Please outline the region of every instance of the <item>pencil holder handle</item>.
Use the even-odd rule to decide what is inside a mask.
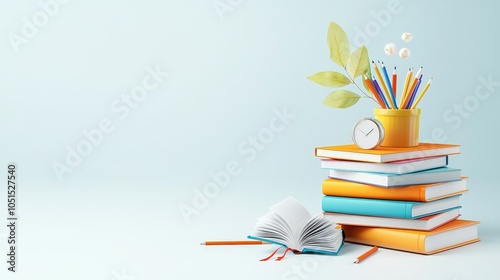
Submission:
[[[419,122],[421,110],[419,108],[413,109],[401,109],[397,110],[393,109],[384,109],[376,108],[374,111],[375,118],[381,122],[384,128],[385,134],[385,138],[381,145],[381,146],[394,147],[411,147],[418,146],[419,142]]]

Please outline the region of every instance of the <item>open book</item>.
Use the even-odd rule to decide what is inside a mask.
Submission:
[[[317,217],[312,218],[308,211],[294,198],[290,197],[269,208],[270,212],[260,218],[248,238],[264,241],[283,246],[302,253],[319,253],[337,255],[343,244],[343,231],[337,227],[335,223],[326,219],[320,213]]]

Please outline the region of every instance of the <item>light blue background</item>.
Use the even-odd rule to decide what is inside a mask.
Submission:
[[[289,272],[295,266],[308,267],[308,279],[338,276],[388,278],[401,276],[400,272],[419,271],[405,278],[468,279],[474,275],[484,279],[495,271],[491,260],[498,257],[499,216],[495,208],[499,191],[495,166],[499,155],[496,122],[500,97],[498,12],[499,4],[470,1],[260,1],[228,0],[184,1],[69,1],[65,4],[48,1],[0,1],[0,132],[0,159],[19,163],[19,273],[13,274],[0,264],[0,275],[9,279],[138,279],[174,279],[201,277],[208,279],[294,279]],[[434,76],[434,82],[422,101],[421,140],[461,144],[462,154],[450,158],[450,166],[460,168],[469,179],[469,192],[463,196],[463,218],[480,220],[481,243],[429,257],[383,250],[361,266],[352,266],[352,260],[366,248],[347,244],[341,256],[317,259],[294,255],[282,262],[261,263],[256,261],[272,250],[261,246],[205,248],[197,244],[206,239],[243,239],[269,206],[290,195],[297,197],[313,214],[320,212],[321,181],[328,176],[312,153],[315,146],[349,143],[351,126],[360,118],[371,116],[375,104],[367,99],[346,110],[329,109],[320,103],[333,90],[310,82],[306,77],[323,70],[342,70],[329,59],[325,33],[331,20],[344,27],[353,47],[365,43],[373,60],[383,60],[389,69],[397,65],[400,81],[408,68],[424,66],[424,80]],[[74,150],[87,140],[82,131],[94,131],[104,119],[114,128],[59,180],[53,162],[67,164],[68,148]],[[150,67],[169,74],[124,116],[115,106],[148,76]],[[23,36],[24,19],[43,21],[43,3],[51,3],[52,16],[17,47],[10,42],[13,36]],[[227,164],[233,172],[224,188],[210,189],[212,197],[203,202],[196,193],[213,185],[213,175],[228,171]],[[412,49],[411,58],[386,57],[382,48],[390,42]],[[6,256],[6,227],[0,227],[0,254]],[[0,193],[1,221],[6,217],[6,187]],[[407,45],[400,40],[401,32],[413,32],[414,40]],[[290,114],[286,123],[276,122],[276,111]],[[252,149],[251,139],[260,135],[267,141]],[[179,210],[188,207],[197,211],[185,216]],[[468,108],[463,116],[455,111],[458,105]],[[483,99],[474,96],[478,88]],[[494,81],[486,88],[484,80]]]

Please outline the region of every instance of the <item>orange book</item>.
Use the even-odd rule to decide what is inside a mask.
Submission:
[[[404,251],[422,254],[432,254],[458,247],[479,241],[477,230],[478,221],[462,220],[454,220],[431,231],[425,231],[398,229],[374,227],[369,227],[346,225],[341,226],[345,233],[347,242],[351,242],[375,246]]]
[[[439,199],[463,193],[468,191],[466,185],[467,177],[463,177],[458,181],[441,182],[437,183],[413,185],[388,188],[366,184],[330,178],[323,181],[322,186],[323,195],[378,199],[425,202]]]
[[[315,148],[315,155],[318,157],[340,159],[357,161],[376,162],[380,162],[380,163],[420,158],[435,156],[456,154],[460,153],[460,145],[451,144],[421,143],[417,146],[413,147],[395,148],[397,147],[380,147],[368,150],[360,148],[353,144],[345,145],[319,147]]]

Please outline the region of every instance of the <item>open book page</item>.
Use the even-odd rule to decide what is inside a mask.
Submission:
[[[269,208],[271,211],[259,219],[250,236],[269,240],[286,246],[287,247],[296,249],[299,245],[299,240],[300,232],[312,217],[309,213],[298,201],[291,197],[290,197]]]
[[[271,207],[271,210],[282,218],[287,224],[290,228],[292,234],[292,238],[293,242],[290,247],[296,249],[300,236],[301,231],[309,221],[311,219],[311,215],[305,207],[293,197],[289,197],[277,204]]]
[[[337,252],[343,244],[343,237],[342,230],[336,228],[336,224],[324,218],[322,214],[319,214],[308,222],[301,232],[300,234],[299,245],[298,250],[302,251],[323,252],[321,253]]]
[[[324,218],[322,214],[317,215],[316,217],[312,218],[307,210],[298,201],[290,197],[269,208],[272,211],[260,218],[249,237],[250,238],[263,240],[283,245],[289,248],[298,250],[302,252],[313,252],[329,254],[337,254],[343,244],[343,234],[342,230],[336,228],[336,224],[331,221]]]
[[[292,230],[282,218],[274,212],[271,212],[258,219],[257,223],[254,228],[250,235],[251,238],[260,239],[283,245],[289,247],[294,243]]]

